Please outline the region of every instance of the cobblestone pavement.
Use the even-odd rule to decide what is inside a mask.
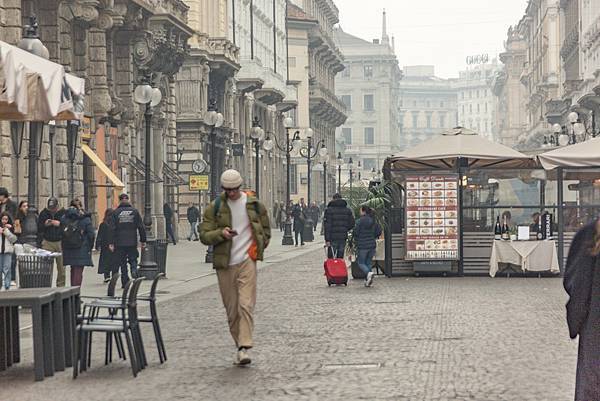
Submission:
[[[373,288],[365,288],[357,281],[346,287],[328,288],[322,275],[322,253],[315,251],[287,262],[266,265],[259,273],[259,293],[256,317],[256,341],[251,368],[239,368],[232,365],[234,351],[216,285],[162,303],[159,307],[169,360],[163,365],[159,365],[150,330],[146,332],[145,339],[150,366],[134,380],[126,362],[119,361],[107,366],[103,366],[103,342],[97,337],[92,368],[74,381],[70,370],[34,384],[30,355],[24,355],[24,362],[0,375],[1,390],[0,399],[4,401],[49,400],[253,400],[452,400],[563,401],[573,399],[577,343],[569,341],[564,318],[564,296],[559,278],[376,278]]]

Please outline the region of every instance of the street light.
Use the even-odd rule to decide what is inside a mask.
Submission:
[[[311,168],[312,160],[319,156],[321,159],[328,156],[328,150],[325,145],[325,142],[322,138],[314,147],[312,141],[313,131],[310,127],[306,130],[307,144],[306,148],[299,148],[299,152],[302,157],[306,158],[308,170],[307,177],[308,190],[307,191],[307,203],[309,208],[311,204],[311,179],[312,173]],[[305,223],[304,240],[311,243],[314,239],[313,228],[314,223],[312,219],[308,216]],[[298,142],[301,143],[298,135],[297,134]]]
[[[218,111],[216,99],[211,99],[209,102],[205,119],[206,124],[211,127],[210,136],[210,200],[212,201],[216,199],[217,195],[217,185],[218,179],[217,174],[216,151],[216,141],[217,135],[216,128],[220,128],[224,122],[224,116]],[[213,247],[209,245],[205,258],[205,263],[213,263]]]
[[[338,192],[341,196],[341,175],[342,167],[344,163],[344,160],[341,154],[341,152],[338,152],[338,155],[336,161],[337,161],[338,175]]]
[[[157,264],[154,257],[154,253],[155,239],[152,232],[152,225],[151,208],[152,210],[150,171],[151,149],[150,150],[153,108],[160,103],[162,96],[160,89],[151,87],[151,76],[148,72],[142,78],[134,92],[134,101],[141,105],[145,105],[144,118],[145,116],[145,143],[144,208],[144,213],[143,222],[145,227],[147,240],[145,245],[142,249],[140,265],[140,274],[148,278],[153,278],[158,272]]]
[[[78,147],[78,138],[80,123],[78,120],[71,120],[67,122],[67,147],[69,163],[69,196],[71,200],[75,198],[74,182],[75,176],[75,166],[76,150]]]
[[[286,173],[287,177],[286,186],[286,220],[284,226],[284,234],[282,240],[282,245],[293,245],[294,241],[292,233],[291,208],[290,207],[290,194],[291,190],[290,186],[291,182],[291,153],[294,149],[292,144],[290,141],[290,130],[294,125],[292,118],[286,117],[283,121],[283,125],[286,131],[286,144],[283,146],[278,143],[276,135],[273,136],[272,140],[269,135],[265,140],[264,148],[268,150],[273,149],[274,145],[281,151],[286,153]],[[295,135],[296,137],[299,133],[297,131]],[[274,138],[275,143],[272,143]]]
[[[353,160],[350,156],[348,164],[349,174],[350,196],[351,196],[352,194],[353,176]]]
[[[252,122],[252,127],[250,131],[250,136],[254,143],[256,161],[255,159],[255,185],[256,197],[260,199],[260,184],[259,186],[260,178],[260,143],[264,137],[264,131],[260,125],[259,119],[255,116]]]
[[[575,125],[578,123],[579,117],[578,113],[573,111],[574,112],[569,113],[567,117],[569,122],[571,125],[571,144],[575,144],[576,140]]]

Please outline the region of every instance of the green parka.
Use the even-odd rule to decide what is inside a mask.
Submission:
[[[218,211],[215,214],[215,200],[205,209],[203,216],[203,220],[200,226],[200,239],[203,244],[213,246],[213,267],[216,269],[228,268],[229,264],[232,242],[231,240],[227,240],[223,237],[222,232],[226,227],[232,227],[231,211],[227,203],[225,193],[220,195],[220,203]],[[254,237],[257,243],[257,260],[263,260],[264,252],[269,243],[271,236],[270,224],[268,213],[263,204],[259,202],[257,198],[247,194],[247,203],[246,208],[251,225]]]

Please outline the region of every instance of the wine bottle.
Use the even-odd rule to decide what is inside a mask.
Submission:
[[[544,233],[543,224],[542,224],[545,214],[539,214],[538,221],[537,240],[541,240],[544,239]]]
[[[501,232],[501,238],[504,240],[509,240],[510,238],[509,228],[507,223],[506,216],[504,216],[503,219],[502,227]]]
[[[502,229],[500,221],[500,217],[498,214],[497,219],[495,225],[494,232],[494,236],[495,240],[499,240],[502,239]]]

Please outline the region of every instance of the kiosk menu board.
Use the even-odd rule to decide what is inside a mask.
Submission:
[[[407,176],[406,181],[406,260],[457,260],[459,256],[458,245],[458,190],[458,174],[437,174],[435,175],[421,175]]]

